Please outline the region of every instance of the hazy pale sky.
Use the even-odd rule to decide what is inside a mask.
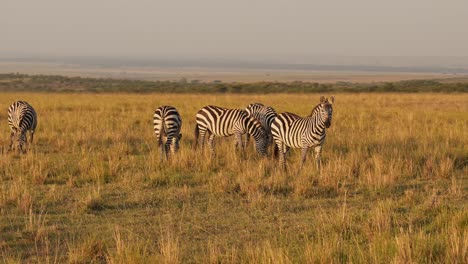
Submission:
[[[154,0],[75,0],[0,0],[0,54],[76,55],[169,56],[199,56],[261,58],[272,56],[305,55],[389,56],[468,56],[468,0],[462,0],[280,0],[172,0],[168,1]]]

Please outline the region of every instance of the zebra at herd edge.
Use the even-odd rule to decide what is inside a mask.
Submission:
[[[279,160],[281,167],[286,168],[285,155],[289,148],[302,148],[302,153],[301,168],[302,168],[306,158],[308,148],[314,148],[317,168],[321,169],[321,157],[322,147],[325,141],[326,135],[326,129],[331,126],[333,110],[334,97],[326,98],[322,96],[318,105],[314,107],[311,113],[308,117],[303,118],[297,115],[287,112],[281,114],[276,117],[272,125],[271,129],[274,140],[276,144],[275,153],[279,151]]]
[[[320,103],[313,108],[311,114],[304,118],[292,113],[286,112],[279,114],[271,107],[258,103],[250,104],[244,109],[231,109],[210,105],[201,108],[196,114],[195,137],[194,150],[200,145],[203,150],[206,135],[212,156],[214,156],[214,137],[226,137],[234,135],[235,147],[244,151],[244,143],[241,135],[246,134],[246,146],[251,135],[255,140],[255,149],[259,155],[266,157],[269,145],[274,143],[274,156],[279,156],[279,163],[282,168],[286,168],[285,156],[290,148],[302,148],[301,168],[303,167],[306,157],[308,148],[314,148],[317,168],[321,169],[321,155],[326,136],[326,129],[331,126],[333,111],[334,97],[327,98],[320,96]],[[182,118],[175,107],[166,105],[156,108],[153,117],[153,128],[160,148],[161,159],[165,158],[167,160],[176,153],[179,148],[181,137]],[[16,101],[9,106],[8,113],[8,123],[11,131],[9,151],[17,149],[25,153],[31,146],[37,124],[37,114],[33,107],[25,101]],[[27,136],[29,130],[30,138],[28,143]]]
[[[158,141],[158,145],[161,149],[161,160],[164,152],[166,160],[169,159],[170,155],[169,151],[170,149],[173,155],[179,148],[179,142],[182,136],[181,132],[182,121],[181,117],[175,107],[169,106],[161,106],[156,109],[154,113],[153,120],[153,126],[156,137]],[[163,144],[164,137],[167,141]]]
[[[35,110],[31,105],[24,101],[16,101],[11,104],[8,110],[8,123],[11,131],[10,140],[10,144],[8,150],[13,150],[17,149],[22,151],[24,154],[26,151],[26,144],[29,150],[33,141],[34,135],[35,130],[37,125],[37,115]],[[30,141],[28,144],[27,138],[27,134],[28,130],[30,133]]]

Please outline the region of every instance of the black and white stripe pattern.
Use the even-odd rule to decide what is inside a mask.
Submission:
[[[250,117],[254,117],[256,119],[261,123],[265,130],[267,135],[267,140],[268,144],[272,143],[273,137],[272,139],[271,130],[271,125],[277,115],[276,111],[271,107],[263,105],[264,104],[258,103],[252,103],[254,104],[249,104],[245,109]],[[250,136],[251,135],[247,134],[246,139],[246,144],[248,144]]]
[[[179,142],[182,136],[181,132],[182,121],[181,117],[176,108],[171,106],[161,106],[156,109],[154,113],[153,120],[154,130],[156,137],[158,141],[158,145],[161,149],[161,160],[164,152],[165,153],[166,161],[170,156],[170,149],[173,155],[178,151],[179,147]],[[166,142],[164,144],[163,142],[165,138]]]
[[[208,141],[212,154],[214,154],[214,143],[213,141],[215,136],[225,137],[235,135],[235,143],[236,149],[239,145],[243,151],[242,135],[248,133],[254,137],[256,150],[261,155],[266,155],[266,145],[267,143],[265,130],[261,124],[254,118],[249,117],[245,110],[237,109],[228,109],[209,105],[211,106],[206,106],[199,110],[196,116],[195,141],[195,149],[199,143],[203,149],[205,135],[208,134]]]
[[[31,105],[24,101],[16,101],[9,106],[8,113],[8,123],[11,130],[11,134],[9,150],[16,149],[21,150],[24,154],[26,151],[25,145],[29,145],[28,146],[28,150],[33,142],[34,134],[37,124],[37,115],[35,110]],[[30,140],[28,144],[27,138],[27,134],[28,130],[30,133]]]
[[[332,120],[334,97],[326,98],[322,96],[320,99],[320,103],[313,109],[311,114],[309,117],[303,118],[291,113],[282,113],[276,117],[272,125],[272,134],[280,155],[280,163],[281,167],[285,168],[285,155],[289,148],[302,148],[302,154],[301,169],[305,161],[308,148],[314,148],[316,156],[317,169],[321,169],[321,155],[322,149],[326,136],[326,128],[329,128]]]

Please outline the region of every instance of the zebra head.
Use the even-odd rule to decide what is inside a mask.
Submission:
[[[320,110],[320,118],[323,122],[325,124],[326,128],[329,128],[331,126],[333,110],[334,96],[329,97],[331,98],[326,98],[323,96],[321,96],[320,99],[319,112]]]
[[[265,129],[262,125],[256,118],[252,117],[247,117],[244,122],[245,122],[246,131],[251,135],[252,135],[255,140],[255,148],[258,154],[265,156],[267,152],[268,138],[268,134]]]
[[[24,149],[23,147],[27,142],[26,133],[19,130],[16,130],[16,131],[13,136],[13,140],[14,144],[13,145],[13,149],[22,150],[24,153]]]
[[[261,103],[252,103],[248,105],[245,109],[245,110],[250,117],[251,115],[252,117],[253,113],[257,112],[265,106]]]

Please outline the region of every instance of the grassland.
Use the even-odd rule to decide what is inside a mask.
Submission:
[[[33,150],[25,155],[0,153],[0,261],[11,263],[23,262],[42,263],[180,263],[347,263],[466,263],[468,259],[468,197],[468,94],[439,94],[427,93],[335,94],[334,118],[323,152],[323,173],[317,173],[310,154],[303,170],[299,173],[300,151],[292,151],[288,157],[288,173],[281,172],[274,161],[257,157],[251,147],[245,160],[234,152],[232,139],[217,139],[217,160],[210,161],[208,152],[202,154],[192,151],[195,112],[203,106],[209,104],[241,108],[252,102],[261,102],[273,106],[278,112],[289,111],[305,116],[318,101],[319,94],[238,95],[164,94],[15,93],[2,92],[0,98],[0,146],[8,143],[7,107],[14,100],[21,99],[30,102],[38,112],[39,122]],[[177,106],[183,119],[181,150],[171,162],[161,163],[152,128],[152,113],[156,107],[165,104]]]

